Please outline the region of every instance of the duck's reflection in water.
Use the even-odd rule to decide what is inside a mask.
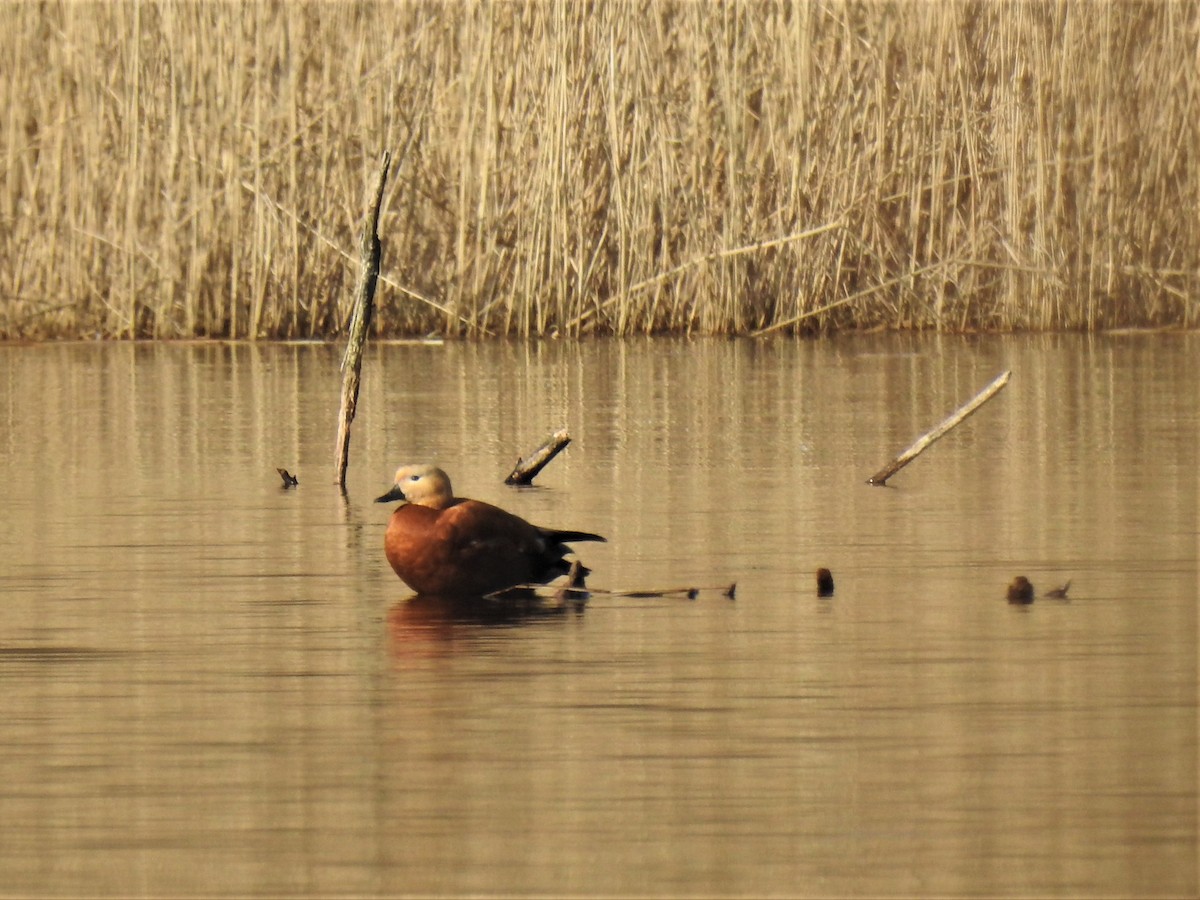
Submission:
[[[502,599],[482,597],[446,597],[418,594],[396,603],[387,613],[391,652],[397,660],[409,660],[443,655],[485,639],[496,628],[510,628],[582,615],[586,605],[582,602],[542,596],[530,591],[516,596],[509,593]]]

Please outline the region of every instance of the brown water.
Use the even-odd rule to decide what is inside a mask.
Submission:
[[[6,895],[299,895],[450,894],[1195,896],[1197,877],[1197,542],[1200,335],[969,339],[864,337],[817,342],[680,342],[400,345],[370,349],[345,501],[331,483],[339,353],[325,346],[160,345],[0,347],[0,717],[0,892]],[[439,461],[462,494],[500,503],[541,524],[601,531],[611,543],[581,546],[596,588],[703,587],[697,599],[594,596],[585,607],[498,616],[410,601],[380,552],[388,508],[372,503],[401,461]],[[1013,382],[970,420],[879,489],[864,479],[1004,369]],[[564,424],[575,442],[526,490],[500,484],[517,457]],[[1003,589],[1019,573],[1045,590],[1071,578],[1070,600],[1008,606]],[[816,597],[813,571],[833,569],[836,596]],[[284,492],[274,467],[299,473],[300,487]],[[715,589],[736,580],[735,601]]]

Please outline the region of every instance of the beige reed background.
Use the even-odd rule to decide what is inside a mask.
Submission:
[[[285,338],[335,335],[346,323],[357,267],[357,234],[384,148],[395,157],[381,230],[385,253],[375,326],[380,334],[754,333],[858,328],[1041,329],[1200,325],[1200,5],[1196,2],[912,3],[597,3],[227,3],[113,2],[0,4],[0,166],[0,337],[80,336]]]

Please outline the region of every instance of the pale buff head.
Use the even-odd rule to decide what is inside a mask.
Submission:
[[[449,477],[441,469],[429,464],[402,465],[396,472],[393,487],[385,494],[377,498],[377,502],[385,502],[401,500],[411,504],[437,509],[446,508],[454,497]]]

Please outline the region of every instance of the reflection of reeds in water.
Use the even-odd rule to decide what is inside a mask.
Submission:
[[[3,7],[0,50],[6,61],[0,244],[0,336],[65,334],[296,337],[332,334],[348,317],[358,227],[382,148],[398,159],[380,230],[386,248],[377,327],[388,333],[748,332],[766,328],[1098,328],[1127,324],[1196,324],[1200,131],[1197,4],[795,4],[577,4],[563,1],[532,4],[16,4]]]

